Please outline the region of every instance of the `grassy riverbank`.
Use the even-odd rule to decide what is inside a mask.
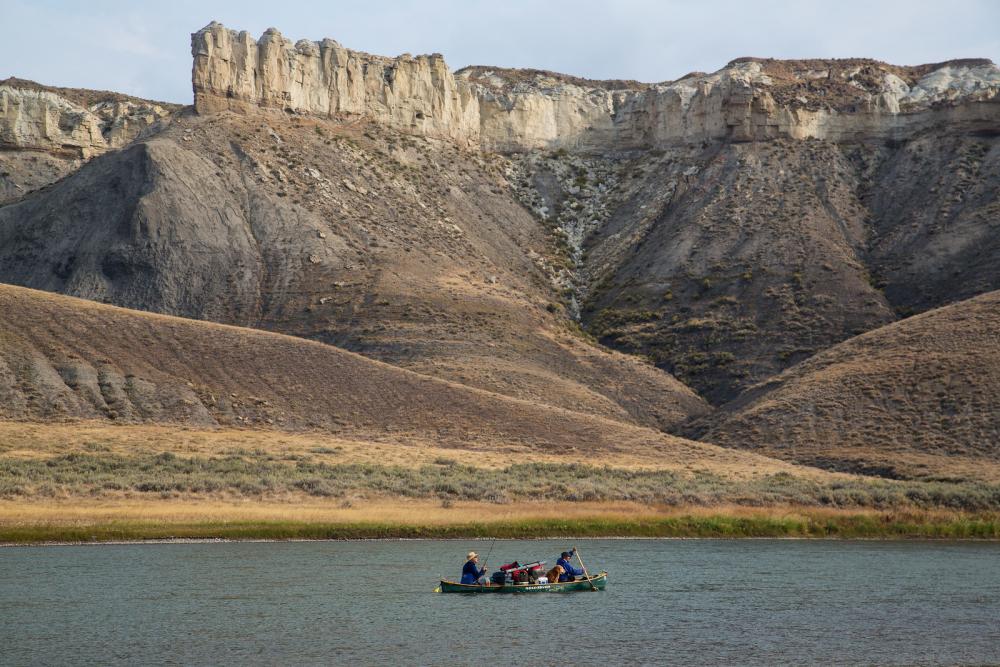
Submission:
[[[220,456],[178,456],[170,452],[132,456],[75,453],[46,458],[0,458],[0,498],[97,498],[123,495],[167,500],[203,496],[225,496],[259,500],[291,496],[334,499],[373,498],[436,499],[441,502],[480,501],[497,504],[530,501],[612,502],[621,501],[672,506],[717,506],[725,504],[748,506],[789,506],[875,509],[879,510],[950,509],[971,512],[1000,511],[1000,485],[981,482],[903,481],[841,476],[812,479],[781,472],[738,478],[706,471],[648,470],[566,463],[529,463],[499,467],[460,466],[455,459],[443,458],[432,464],[412,467],[353,463],[327,463],[304,456],[280,461],[248,450]]]
[[[63,429],[11,423],[0,434],[0,543],[79,542],[160,539],[237,539],[649,537],[1000,538],[1000,486],[992,478],[952,477],[894,480],[842,474],[772,462],[734,467],[727,458],[697,466],[655,453],[622,452],[587,459],[577,453],[490,452],[452,450],[419,443],[381,443],[255,432],[223,433],[129,427],[96,429],[77,425]]]
[[[300,511],[293,506],[268,505],[251,507],[213,503],[189,504],[170,509],[134,505],[70,509],[17,507],[8,503],[0,506],[0,543],[95,542],[176,539],[275,539],[518,538],[577,537],[722,538],[948,539],[1000,539],[1000,513],[837,511],[808,508],[656,508],[622,505],[555,506],[525,503],[499,511],[493,506],[473,502],[445,510],[420,503],[404,505],[389,503],[366,509],[325,508],[316,506]]]

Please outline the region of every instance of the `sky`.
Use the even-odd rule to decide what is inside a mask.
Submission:
[[[714,71],[740,56],[788,58],[870,57],[897,64],[918,64],[964,57],[985,57],[1000,62],[1000,1],[992,0],[837,0],[815,1],[628,0],[593,2],[586,0],[452,0],[321,2],[234,0],[168,0],[154,3],[118,0],[0,0],[0,79],[14,75],[48,85],[111,90],[151,99],[190,104],[190,35],[213,20],[257,36],[274,26],[291,40],[332,38],[349,48],[384,55],[442,53],[452,70],[471,64],[545,69],[590,78],[634,79],[646,82],[672,80],[692,71]]]

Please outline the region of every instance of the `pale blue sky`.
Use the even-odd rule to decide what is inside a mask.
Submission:
[[[53,0],[0,0],[0,79],[13,75],[51,85],[109,89],[149,98],[190,103],[190,34],[214,19],[257,36],[271,25],[293,40],[330,37],[351,48],[387,55],[441,52],[453,69],[472,64],[541,68],[593,78],[630,78],[645,81],[671,80],[693,70],[714,71],[733,58],[748,55],[785,58],[866,56],[904,65],[967,57],[1000,58],[1000,2],[989,0],[908,1],[840,0],[783,2],[763,0],[736,2],[705,0],[691,2],[638,0],[591,2],[587,1],[455,0],[316,2],[169,0],[152,3],[103,0],[72,2]]]

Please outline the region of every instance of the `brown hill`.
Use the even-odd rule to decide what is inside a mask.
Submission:
[[[125,307],[272,330],[327,342],[388,362],[510,396],[667,429],[707,408],[692,391],[653,366],[588,342],[561,306],[558,280],[565,257],[552,230],[536,221],[506,189],[501,161],[442,142],[405,136],[365,123],[348,124],[280,115],[199,117],[187,113],[153,137],[95,159],[64,180],[0,209],[0,280],[112,303]]]
[[[1000,472],[1000,401],[996,389],[1000,384],[1000,292],[994,292],[903,320],[846,341],[791,368],[770,381],[757,386],[708,421],[714,424],[704,438],[728,446],[744,448],[808,465],[898,477],[966,477],[996,479]]]
[[[719,448],[604,419],[501,396],[403,370],[320,343],[272,333],[139,312],[12,286],[0,286],[0,418],[51,422],[72,419],[98,419],[110,422],[319,430],[360,439],[416,440],[438,446],[485,447],[493,451],[526,446],[537,451],[616,452],[660,452],[664,461],[688,462],[716,457],[745,465],[767,463],[759,457],[733,458]]]

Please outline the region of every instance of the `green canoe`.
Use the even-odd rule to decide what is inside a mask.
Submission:
[[[602,572],[593,576],[589,580],[585,578],[570,582],[561,582],[542,584],[508,584],[504,585],[484,584],[463,584],[445,580],[441,580],[439,588],[434,592],[449,593],[536,593],[589,591],[594,589],[601,590],[605,588],[607,580],[607,572]]]

